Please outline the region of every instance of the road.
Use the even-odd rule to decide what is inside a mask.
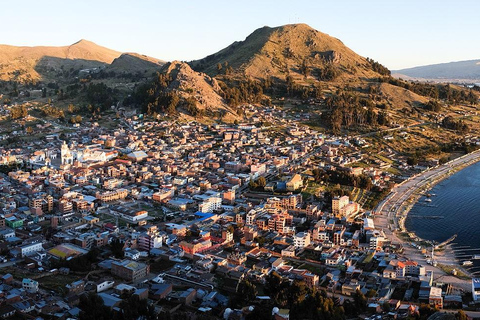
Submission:
[[[16,265],[16,263],[22,262],[25,260],[21,259],[17,259],[19,260],[4,262],[6,263],[0,263],[0,269],[7,267]]]
[[[403,222],[412,206],[418,198],[435,184],[454,173],[459,169],[480,161],[480,150],[478,150],[453,160],[443,165],[428,169],[406,180],[394,188],[390,194],[375,208],[375,227],[384,231],[386,236],[392,243],[403,244],[405,251],[404,255],[408,258],[416,261],[425,266],[427,270],[432,270],[437,277],[436,280],[452,284],[456,286],[467,290],[470,286],[469,282],[446,274],[440,269],[427,264],[426,257],[417,249],[407,244],[397,236],[396,231],[405,231]],[[454,265],[459,269],[464,270],[457,266],[453,252],[446,250],[441,254],[435,254],[435,259],[438,263],[448,265]]]

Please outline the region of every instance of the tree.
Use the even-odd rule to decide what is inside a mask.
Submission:
[[[280,301],[283,279],[278,273],[274,271],[269,274],[266,279],[265,287],[265,291],[276,304],[280,304],[282,302]]]
[[[407,160],[407,164],[411,166],[419,164],[418,163],[418,158],[415,156],[410,156],[412,157],[408,157]]]
[[[75,112],[77,108],[72,104],[69,104],[67,108],[67,109],[69,113],[73,113]]]
[[[19,119],[24,118],[28,115],[28,112],[26,106],[22,105],[20,106],[11,108],[11,118],[15,120],[15,119]]]
[[[357,289],[353,297],[354,297],[354,304],[356,309],[362,312],[366,310],[367,304],[367,299],[363,293],[359,290]]]
[[[237,288],[237,292],[238,298],[246,303],[253,301],[256,297],[258,292],[257,291],[256,286],[249,281],[247,280],[243,280],[238,284]]]
[[[385,301],[382,306],[383,311],[388,312],[390,312],[391,308],[390,304],[387,302],[389,301]]]
[[[455,316],[456,319],[459,320],[467,320],[468,318],[468,317],[463,310],[459,310]]]
[[[110,249],[116,258],[122,258],[123,256],[123,250],[124,244],[118,239],[116,238],[112,240],[110,244]]]
[[[377,293],[376,290],[372,289],[371,289],[367,292],[366,296],[367,298],[371,298],[375,297]]]
[[[307,61],[305,59],[302,64],[300,70],[301,68],[301,72],[304,76],[306,79],[310,74],[310,68]]]
[[[256,180],[256,182],[257,186],[263,188],[266,186],[266,181],[265,177],[261,176]]]
[[[104,320],[111,319],[111,313],[109,308],[105,306],[101,297],[94,293],[89,293],[89,294],[81,296],[79,306],[78,306],[81,310],[79,318],[81,320]]]
[[[74,124],[81,123],[83,119],[82,118],[80,115],[74,115],[76,116],[72,116],[69,121],[70,123]]]

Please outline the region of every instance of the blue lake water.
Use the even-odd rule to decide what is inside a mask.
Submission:
[[[447,179],[442,181],[428,192],[435,195],[430,196],[431,202],[425,202],[426,197],[421,197],[411,210],[405,222],[407,230],[414,232],[421,238],[441,242],[456,234],[458,235],[454,242],[454,248],[457,247],[456,251],[463,251],[462,254],[480,254],[480,163],[477,163],[456,173]],[[473,249],[478,247],[478,251],[469,249],[465,250],[467,246]],[[476,266],[480,260],[476,260]]]

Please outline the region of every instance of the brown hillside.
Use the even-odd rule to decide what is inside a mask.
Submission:
[[[378,85],[383,96],[389,104],[395,108],[400,109],[412,107],[417,107],[428,102],[430,100],[427,98],[419,95],[409,90],[386,83],[382,83]]]
[[[211,75],[217,75],[217,65],[228,63],[237,75],[244,75],[259,79],[271,76],[283,79],[289,74],[296,78],[303,78],[302,71],[302,65],[307,65],[313,77],[318,69],[324,68],[326,64],[336,65],[343,79],[355,76],[373,77],[379,75],[372,71],[366,59],[358,55],[346,46],[339,40],[316,30],[305,24],[293,24],[273,28],[265,27],[256,30],[243,41],[235,42],[221,51],[200,60],[192,61],[191,64],[196,70],[203,71]]]
[[[148,56],[135,53],[123,53],[110,64],[107,68],[108,71],[121,72],[131,73],[136,72],[147,73],[149,76],[151,72],[159,71],[161,67],[166,63],[164,61],[154,58]]]
[[[203,73],[194,71],[187,63],[176,61],[165,64],[162,72],[170,76],[172,80],[167,89],[176,92],[181,98],[188,99],[193,97],[195,99],[197,108],[204,111],[206,115],[213,114],[221,114],[224,121],[232,121],[236,119],[238,115],[232,109],[228,107],[221,95],[222,91],[216,80]]]
[[[115,58],[119,57],[121,53],[98,45],[92,42],[85,40],[81,40],[69,46],[53,47],[40,46],[34,47],[20,47],[5,45],[0,45],[0,80],[17,80],[21,81],[28,80],[38,80],[44,78],[44,73],[57,71],[63,66],[64,71],[73,68],[85,68],[98,67],[103,65],[112,63]]]

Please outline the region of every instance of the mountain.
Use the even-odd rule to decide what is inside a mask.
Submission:
[[[411,78],[433,80],[480,80],[480,60],[469,60],[467,61],[462,61],[445,63],[422,66],[392,71],[397,78]]]
[[[122,53],[96,44],[90,41],[85,40],[81,40],[71,45],[57,47],[41,46],[29,47],[4,45],[0,45],[0,80],[13,80],[21,82],[36,81],[40,80],[57,82],[62,77],[69,73],[77,71],[81,69],[88,69],[109,66],[109,71],[122,72],[133,72],[138,71],[142,72],[156,70],[158,66],[163,65],[163,61],[157,59],[134,53]]]
[[[263,79],[269,76],[284,79],[289,75],[302,78],[306,73],[315,76],[327,67],[333,65],[342,78],[365,76],[370,78],[379,75],[372,71],[371,63],[347,47],[339,40],[316,30],[305,24],[292,24],[273,28],[267,26],[256,30],[243,41],[237,41],[220,51],[202,59],[190,62],[194,69],[205,72],[210,75],[215,75],[223,72],[227,69],[231,68],[234,74]],[[218,69],[218,64],[222,65],[223,71]]]
[[[166,90],[176,91],[182,98],[186,99],[192,96],[197,102],[197,107],[204,109],[211,110],[220,108],[226,111],[229,111],[225,102],[220,95],[222,90],[215,79],[203,73],[192,70],[190,66],[186,63],[178,61],[174,61],[167,64],[162,71],[162,72],[170,77],[171,81]]]
[[[21,47],[5,45],[0,45],[0,80],[15,80],[19,81],[38,80],[42,79],[46,77],[51,78],[63,70],[69,70],[70,68],[79,69],[97,67],[112,63],[115,58],[119,57],[121,53],[98,45],[92,42],[85,40],[81,40],[71,45],[58,47],[37,46],[35,47]]]
[[[165,113],[176,114],[178,117],[191,120],[193,116],[207,121],[214,119],[221,119],[227,122],[232,122],[239,118],[234,109],[230,108],[222,97],[223,92],[216,79],[211,77],[204,73],[194,71],[186,62],[174,61],[165,64],[160,71],[158,75],[151,82],[139,87],[132,98],[134,105],[144,106],[146,114]]]
[[[150,57],[145,55],[141,55],[136,53],[122,53],[119,57],[114,59],[112,63],[107,67],[108,71],[120,72],[131,73],[137,72],[148,73],[159,71],[161,67],[165,64],[165,61]]]

